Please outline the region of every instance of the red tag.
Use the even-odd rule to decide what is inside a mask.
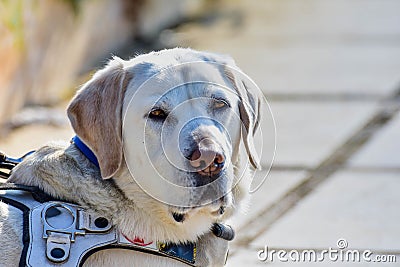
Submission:
[[[123,234],[124,237],[130,242],[136,245],[143,246],[147,246],[153,243],[152,241],[148,243],[145,243],[144,239],[139,237],[135,237],[133,240],[129,238]]]

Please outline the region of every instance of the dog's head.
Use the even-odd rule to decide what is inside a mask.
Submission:
[[[185,49],[171,49],[139,56],[129,61],[114,58],[107,67],[97,73],[77,94],[68,108],[68,115],[76,133],[98,158],[102,179],[113,178],[120,189],[140,207],[159,216],[161,221],[171,224],[181,225],[190,224],[190,221],[203,222],[206,228],[219,217],[248,190],[249,181],[243,181],[244,188],[237,185],[245,174],[246,161],[240,158],[243,143],[249,162],[257,169],[259,164],[253,139],[260,117],[261,96],[248,78],[242,74],[229,57]]]

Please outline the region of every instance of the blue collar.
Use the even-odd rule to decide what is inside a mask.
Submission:
[[[91,162],[96,166],[100,169],[99,164],[97,158],[90,148],[85,144],[82,141],[78,136],[74,136],[72,139],[72,141],[76,146],[88,159]]]

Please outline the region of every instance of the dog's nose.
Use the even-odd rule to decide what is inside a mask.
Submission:
[[[224,155],[212,149],[207,148],[201,149],[203,148],[198,148],[193,151],[190,157],[190,165],[196,169],[197,173],[203,176],[215,177],[219,175],[223,168],[225,163],[225,159]]]

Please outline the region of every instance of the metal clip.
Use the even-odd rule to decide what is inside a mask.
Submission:
[[[50,202],[42,211],[43,230],[43,238],[48,238],[49,234],[53,232],[69,234],[72,242],[75,242],[75,234],[85,235],[85,230],[81,229],[77,229],[78,209],[71,205],[59,202]]]
[[[78,210],[77,215],[78,213],[78,229],[82,230],[86,230],[90,232],[104,232],[108,231],[112,228],[112,224],[111,221],[104,217],[92,214],[89,213],[83,210]]]
[[[47,238],[46,251],[46,255],[49,260],[58,263],[65,261],[69,257],[71,244],[71,238],[70,234],[50,232]]]

